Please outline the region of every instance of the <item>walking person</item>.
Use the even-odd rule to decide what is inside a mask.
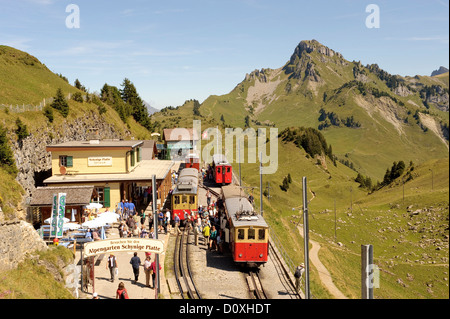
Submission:
[[[207,247],[209,243],[210,231],[210,227],[208,223],[207,222],[203,228],[203,235],[205,239],[205,243]]]
[[[212,196],[209,189],[208,188],[206,196],[207,198],[207,206],[209,206],[211,202],[211,196]]]
[[[213,250],[213,246],[215,250],[217,245],[216,246],[217,231],[214,225],[213,225],[211,229],[209,244],[209,249],[212,250]]]
[[[148,254],[144,262],[144,270],[146,277],[146,287],[150,287],[150,277],[152,273],[151,257],[150,254]]]
[[[300,290],[301,281],[303,276],[304,271],[305,271],[304,267],[304,263],[302,263],[302,264],[298,266],[296,270],[294,275],[295,279],[295,284],[297,292],[301,291]]]
[[[137,283],[139,275],[139,268],[141,264],[141,260],[140,259],[137,255],[137,252],[134,252],[134,256],[131,258],[130,263],[132,266],[133,272],[135,277],[134,282],[135,283]]]
[[[118,288],[116,292],[116,299],[129,299],[128,293],[123,282],[120,282],[118,286]]]
[[[109,257],[107,262],[106,269],[108,269],[109,267],[111,278],[111,282],[114,282],[115,278],[116,271],[117,267],[117,261],[115,256],[111,253]]]

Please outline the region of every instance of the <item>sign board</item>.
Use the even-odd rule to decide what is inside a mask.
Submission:
[[[88,157],[88,167],[105,167],[112,166],[112,157],[105,156],[101,156],[99,157]]]
[[[164,242],[160,240],[144,238],[121,238],[117,239],[111,239],[96,241],[91,242],[84,244],[84,250],[83,252],[85,257],[88,257],[101,254],[107,254],[115,252],[148,252],[160,254],[164,251]]]
[[[65,214],[66,198],[66,193],[53,194],[52,208],[51,225],[51,229],[50,236],[57,238],[63,238],[63,227]]]

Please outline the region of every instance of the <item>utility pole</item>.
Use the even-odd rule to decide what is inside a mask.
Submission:
[[[335,241],[337,244],[337,221],[336,206],[336,199],[334,199],[334,210],[335,228],[334,226],[335,230]]]
[[[152,178],[153,208],[153,213],[154,229],[155,239],[158,239],[158,231],[159,225],[158,225],[157,204],[157,200],[156,179],[156,175],[153,175]],[[160,291],[160,278],[159,259],[159,255],[157,252],[155,255],[156,272],[155,293],[155,299],[158,299],[158,294]]]
[[[239,161],[238,159],[239,167],[239,186],[243,185],[242,184],[241,175],[241,163],[240,148],[240,142],[238,145],[238,153]]]
[[[373,291],[374,287],[380,285],[374,281],[378,281],[379,274],[374,266],[373,261],[373,245],[361,245],[361,290],[361,299],[373,299],[374,295],[373,296]]]
[[[262,163],[262,152],[260,152],[260,213],[262,217],[263,215],[263,190],[262,172],[263,168]]]
[[[268,196],[267,197],[270,202],[271,195],[270,197],[270,191],[271,187],[270,186],[270,182],[268,182],[268,187],[267,185],[268,192]]]
[[[430,170],[432,174],[432,190],[434,190],[434,173],[432,169],[430,169]]]
[[[304,233],[304,248],[305,280],[305,298],[310,299],[309,272],[309,232],[308,213],[307,190],[307,181],[306,177],[303,177],[303,215],[304,223],[303,227]]]

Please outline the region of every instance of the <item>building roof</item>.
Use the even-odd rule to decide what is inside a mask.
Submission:
[[[57,144],[47,146],[47,151],[50,151],[54,150],[71,148],[78,149],[83,148],[81,149],[104,148],[121,148],[132,149],[137,147],[143,144],[143,141],[139,141],[133,140],[129,141],[119,140],[99,140],[98,143],[93,142],[89,141],[73,141]]]
[[[156,141],[152,140],[144,140],[142,146],[141,145],[142,155],[142,159],[153,159],[157,154],[158,150],[156,145]]]
[[[154,174],[157,180],[162,180],[166,178],[167,174],[171,174],[171,169],[174,165],[174,161],[158,160],[141,160],[134,170],[128,173],[106,174],[93,174],[55,175],[43,181],[47,184],[64,183],[76,183],[99,182],[143,181],[151,181]]]
[[[187,141],[195,141],[199,140],[198,136],[197,131],[191,128],[190,129],[182,128],[174,128],[172,129],[164,129],[163,133],[163,137],[166,142]]]
[[[64,187],[39,187],[33,191],[30,206],[37,206],[41,207],[46,206],[52,206],[53,194],[62,193],[66,193],[66,206],[81,206],[88,205],[91,200],[94,188],[94,186],[66,186]]]

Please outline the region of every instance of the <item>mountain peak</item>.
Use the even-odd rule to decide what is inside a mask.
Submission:
[[[431,76],[435,76],[449,72],[449,69],[442,66],[439,69],[432,72]]]
[[[291,57],[290,63],[293,63],[297,57],[301,58],[304,54],[309,54],[313,52],[317,52],[323,55],[330,57],[332,57],[336,55],[342,58],[341,54],[321,44],[321,43],[314,39],[310,40],[302,40],[296,48],[293,55]]]

